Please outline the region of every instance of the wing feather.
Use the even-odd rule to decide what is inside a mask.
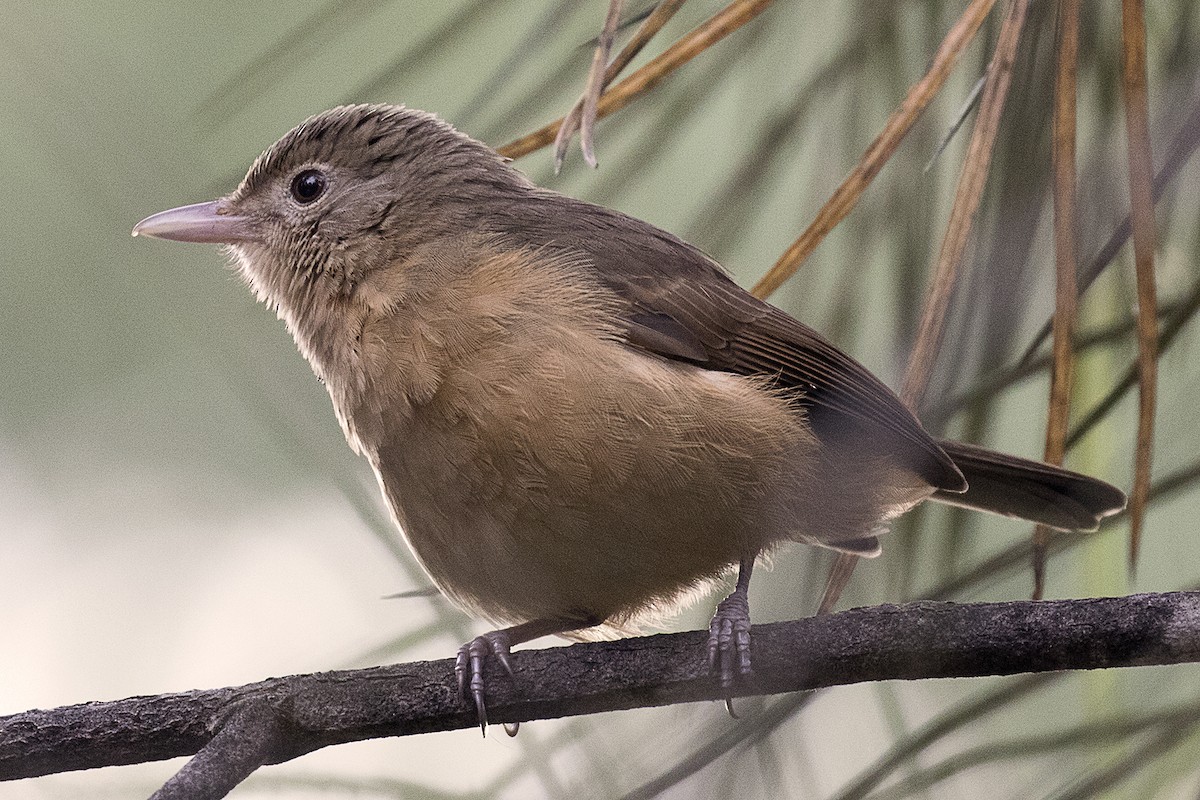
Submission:
[[[532,201],[520,205],[523,215],[499,226],[498,233],[531,246],[560,248],[585,257],[597,281],[615,293],[624,305],[623,321],[628,344],[664,357],[740,374],[768,376],[780,387],[795,390],[797,402],[806,409],[817,435],[833,439],[841,435],[870,436],[936,489],[961,493],[967,485],[956,465],[892,391],[865,368],[806,325],[742,289],[704,252],[649,224],[608,209],[546,192],[536,192]]]

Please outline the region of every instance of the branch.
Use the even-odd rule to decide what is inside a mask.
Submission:
[[[1130,498],[1130,532],[1129,569],[1132,574],[1137,564],[1144,518],[1150,486],[1157,390],[1159,336],[1157,324],[1157,300],[1154,252],[1156,239],[1153,192],[1153,164],[1149,126],[1145,9],[1144,0],[1122,0],[1123,77],[1129,162],[1132,230],[1135,260],[1139,356],[1139,410],[1133,485]]]
[[[977,120],[959,178],[953,204],[924,306],[915,345],[907,366],[900,395],[907,406],[915,410],[921,407],[944,337],[950,299],[958,282],[965,253],[990,169],[994,147],[1006,102],[1028,9],[1028,0],[1012,0],[1000,30],[997,43],[988,67]]]
[[[947,34],[935,54],[925,75],[914,84],[855,166],[822,207],[809,225],[753,287],[752,292],[760,298],[768,297],[787,281],[833,228],[852,211],[872,181],[891,157],[923,111],[938,93],[962,53],[971,42],[996,0],[972,0]]]
[[[198,753],[154,798],[219,798],[258,766],[286,761],[325,746],[366,739],[471,727],[476,721],[456,692],[451,659],[277,678],[249,685],[31,711],[0,718],[0,779],[8,780],[89,768],[145,762]],[[753,628],[754,674],[751,683],[734,688],[742,695],[783,693],[867,681],[996,675],[1054,670],[1107,668],[1200,661],[1200,591],[1113,598],[962,605],[936,602],[881,606]],[[497,721],[515,722],[723,698],[723,692],[707,673],[703,631],[520,652],[513,656],[516,683],[489,669],[489,711]]]
[[[653,59],[607,91],[600,97],[597,109],[597,118],[603,118],[623,108],[637,97],[655,87],[663,78],[756,17],[770,5],[773,0],[733,0],[727,6],[678,40]],[[517,159],[552,143],[565,118],[561,117],[536,130],[495,149],[506,158]]]

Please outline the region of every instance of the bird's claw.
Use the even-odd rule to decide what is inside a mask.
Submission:
[[[477,637],[459,648],[454,669],[459,693],[465,698],[469,695],[474,704],[482,733],[486,737],[487,717],[485,698],[485,685],[484,672],[487,656],[492,655],[508,675],[513,679],[514,673],[510,658],[511,638],[503,631],[494,631]]]
[[[710,625],[708,643],[708,670],[717,677],[720,687],[730,691],[736,679],[743,679],[751,675],[750,634],[750,622],[748,596],[745,591],[738,589],[718,605]],[[726,704],[730,714],[736,718],[729,698]]]

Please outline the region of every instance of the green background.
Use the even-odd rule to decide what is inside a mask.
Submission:
[[[345,101],[393,101],[431,110],[495,146],[564,112],[581,90],[604,2],[366,2],[329,3],[6,3],[0,28],[0,602],[0,714],[86,701],[236,684],[275,675],[450,655],[462,640],[485,629],[437,599],[381,600],[380,596],[427,585],[384,517],[370,470],[346,448],[324,392],[273,315],[255,303],[215,249],[130,238],[130,227],[148,213],[229,192],[256,154],[306,116]],[[599,171],[584,168],[575,149],[558,177],[545,150],[517,162],[536,182],[638,215],[696,242],[749,286],[797,236],[881,127],[961,9],[958,3],[782,1],[597,129]],[[516,740],[472,730],[335,747],[256,774],[235,796],[500,797],[609,797],[634,789],[733,724],[716,703],[527,724]],[[928,173],[922,170],[985,65],[1000,15],[995,16],[862,203],[775,299],[898,386],[973,118]],[[1016,357],[1053,308],[1053,257],[1045,183],[1051,4],[1036,4],[983,209],[930,402],[957,394]],[[830,690],[760,743],[742,748],[669,791],[666,797],[828,797],[914,727],[1000,681],[946,681]],[[1199,672],[1192,666],[1073,677],[964,730],[906,768],[919,771],[961,750],[1196,700]],[[1080,96],[1081,255],[1088,259],[1126,208],[1117,2],[1086,4]],[[1022,523],[924,513],[886,540],[884,557],[861,567],[842,606],[907,600],[1028,535]],[[1183,491],[1154,506],[1136,582],[1125,575],[1124,525],[1115,525],[1051,563],[1050,596],[1172,590],[1200,581],[1194,552],[1196,495]],[[923,796],[1050,797],[1138,746],[1130,740],[995,760],[957,774]],[[1197,17],[1185,0],[1150,8],[1151,108],[1157,152],[1162,153],[1195,98]],[[1033,457],[1041,452],[1048,383],[1043,375],[946,424],[946,430]],[[1196,336],[1188,329],[1163,360],[1156,475],[1189,466],[1195,455]],[[1160,208],[1159,287],[1165,303],[1187,294],[1195,279],[1200,170],[1189,164]],[[145,797],[179,766],[170,762],[0,784],[0,798]],[[757,577],[752,600],[756,622],[811,614],[829,557],[795,547]],[[1070,463],[1129,487],[1135,403],[1127,398]],[[1114,790],[1114,796],[1194,796],[1200,775],[1187,753],[1196,735]],[[1132,258],[1124,251],[1083,305],[1085,331],[1130,319]],[[1090,354],[1079,366],[1079,409],[1100,398],[1134,353],[1128,337]],[[959,600],[1024,598],[1030,576],[1011,571],[954,596]],[[721,6],[692,0],[648,50],[654,53]],[[675,627],[703,626],[712,605],[702,603]]]

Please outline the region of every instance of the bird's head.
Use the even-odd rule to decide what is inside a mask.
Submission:
[[[482,207],[520,191],[529,184],[489,147],[461,133],[432,114],[394,105],[355,105],[335,108],[307,119],[260,155],[235,191],[217,200],[176,208],[145,218],[133,230],[133,235],[227,245],[240,270],[261,301],[273,306],[291,324],[315,307],[323,308],[341,298],[352,298],[363,281],[383,270],[401,268],[407,254],[423,244],[477,229]]]

